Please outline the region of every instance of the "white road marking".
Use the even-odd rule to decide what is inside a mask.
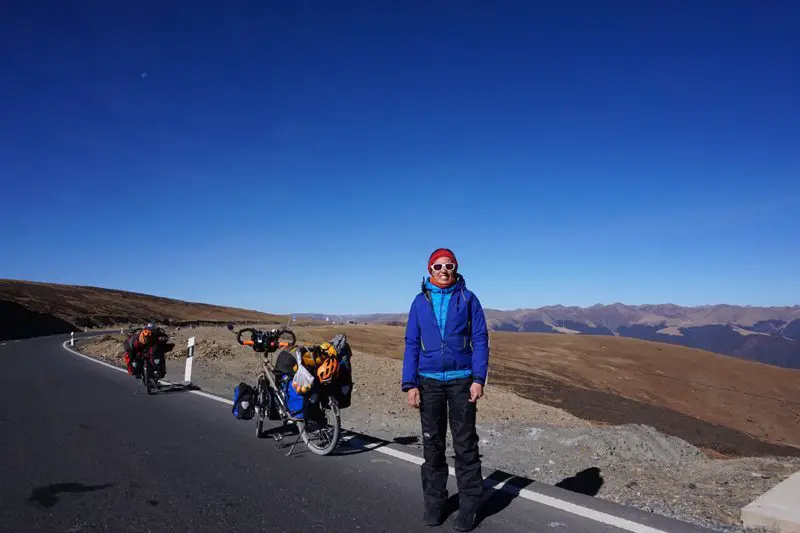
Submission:
[[[116,366],[78,352],[72,349],[67,345],[70,341],[65,341],[62,346],[65,349],[72,353],[90,361],[97,363],[117,371],[127,373],[126,369]],[[224,403],[232,406],[233,404],[232,400],[213,395],[206,392],[193,390],[186,391],[187,392],[201,396]],[[168,380],[160,380],[159,383],[169,386],[176,385]]]
[[[76,355],[85,359],[107,367],[117,371],[123,372],[127,373],[127,370],[110,364],[99,360],[95,358],[85,355],[67,346],[70,341],[65,341],[62,345],[63,348],[72,353]]]
[[[190,390],[189,393],[194,394],[223,403],[228,405],[233,406],[233,401],[229,399],[218,396],[202,391]]]
[[[669,533],[669,532],[648,526],[626,519],[526,489],[521,489],[507,486],[508,479],[489,486],[488,488],[514,494],[527,500],[542,504],[562,511],[634,533]],[[371,450],[421,466],[425,460],[421,457],[388,447],[383,442],[373,443],[367,443],[357,438],[347,439],[360,448]],[[80,353],[66,346],[69,341],[65,341],[61,346],[66,350],[85,359],[122,372],[128,371]],[[201,391],[189,390],[187,392],[233,406],[232,400]],[[451,476],[455,476],[455,471],[453,467],[448,467]],[[172,383],[161,380],[163,384],[172,385]]]

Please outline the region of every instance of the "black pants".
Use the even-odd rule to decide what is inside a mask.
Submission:
[[[472,380],[468,378],[445,382],[422,378],[420,384],[420,410],[424,450],[424,463],[421,468],[422,485],[425,502],[435,504],[443,504],[447,497],[448,466],[446,460],[446,437],[448,418],[455,452],[455,469],[459,494],[460,506],[471,503],[479,506],[483,493],[483,484],[476,426],[476,404],[469,402]]]

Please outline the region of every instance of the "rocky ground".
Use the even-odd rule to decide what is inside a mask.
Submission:
[[[740,531],[740,509],[800,468],[800,458],[772,457],[721,459],[708,457],[699,449],[683,440],[660,433],[646,425],[603,425],[579,419],[557,408],[536,403],[490,385],[479,405],[478,420],[485,476],[497,469],[550,484],[555,484],[612,501],[724,531]],[[405,394],[399,389],[401,361],[361,352],[353,345],[354,396],[351,407],[343,412],[343,422],[347,429],[418,448],[421,436],[417,411],[405,404]],[[192,380],[204,390],[232,398],[233,388],[241,381],[252,383],[260,368],[255,352],[235,344],[233,335],[224,328],[199,327],[171,331],[177,347],[168,359],[168,380],[182,381],[187,338],[195,335],[197,344]],[[122,365],[121,336],[107,335],[78,343],[78,350]]]

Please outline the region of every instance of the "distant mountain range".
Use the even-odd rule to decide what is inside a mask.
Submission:
[[[669,304],[631,306],[619,303],[608,305],[596,305],[586,308],[556,305],[533,309],[501,310],[487,309],[486,314],[490,328],[497,331],[552,333],[571,335],[600,335],[629,337],[699,348],[718,353],[787,368],[800,369],[800,305],[789,307],[761,307],[726,305],[687,307]],[[378,314],[349,316],[313,314],[305,316],[317,319],[343,322],[403,324],[408,316],[404,314]]]

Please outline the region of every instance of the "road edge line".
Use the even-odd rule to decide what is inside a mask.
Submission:
[[[80,357],[95,363],[105,366],[114,370],[127,373],[125,369],[121,368],[92,357],[88,356],[77,351],[67,346],[67,344],[71,341],[67,340],[62,343],[62,348]]]

